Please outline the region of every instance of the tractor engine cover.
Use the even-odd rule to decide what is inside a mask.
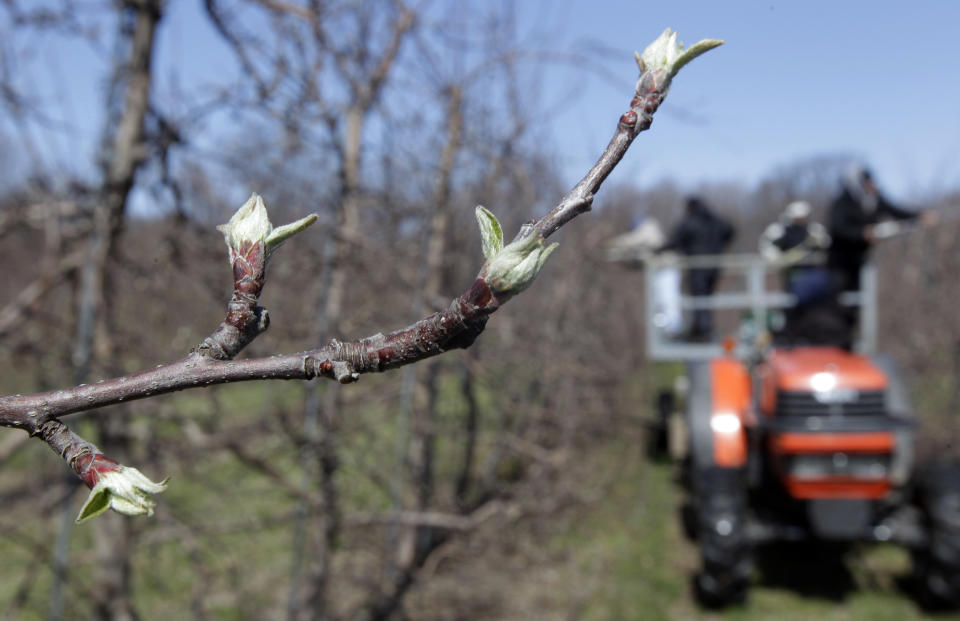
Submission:
[[[790,497],[811,502],[808,509],[811,525],[826,536],[841,538],[862,532],[870,518],[870,500],[884,499],[894,488],[903,484],[911,456],[911,423],[892,415],[888,397],[890,381],[887,370],[867,357],[832,347],[800,347],[774,351],[762,366],[758,375],[761,383],[760,402],[766,446],[776,473]]]

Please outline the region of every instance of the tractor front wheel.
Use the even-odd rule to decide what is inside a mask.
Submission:
[[[928,531],[928,543],[926,547],[914,552],[914,575],[918,582],[924,602],[933,608],[960,609],[960,463],[930,465],[918,474],[918,490],[920,503],[925,512]]]
[[[698,514],[697,539],[702,559],[702,570],[695,578],[695,592],[700,603],[706,607],[717,608],[746,601],[752,565],[750,547],[746,531],[747,517],[747,499],[740,469],[712,467],[700,472],[696,489]]]

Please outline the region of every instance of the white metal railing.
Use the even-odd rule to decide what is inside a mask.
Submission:
[[[666,361],[687,360],[704,360],[720,356],[723,350],[720,340],[705,342],[687,341],[682,333],[676,337],[667,333],[657,315],[658,302],[654,276],[661,269],[678,269],[683,277],[688,270],[698,268],[716,268],[720,270],[721,285],[712,296],[692,296],[681,290],[679,302],[685,325],[689,325],[691,311],[702,309],[713,311],[739,311],[750,314],[756,328],[765,329],[770,312],[792,307],[796,302],[794,295],[781,290],[779,274],[785,266],[772,263],[755,254],[730,254],[689,257],[672,255],[645,256],[645,317],[647,356],[652,360]],[[876,294],[877,288],[876,269],[869,262],[861,269],[861,291],[848,291],[840,294],[839,304],[858,309],[858,333],[853,348],[863,353],[874,353],[876,344],[877,318]],[[747,355],[753,346],[752,339],[740,339],[736,346],[735,355]],[[817,264],[822,262],[822,257],[815,257],[801,264]]]

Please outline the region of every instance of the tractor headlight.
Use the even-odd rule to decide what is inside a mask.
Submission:
[[[736,414],[728,412],[724,412],[716,414],[711,417],[710,424],[711,429],[716,433],[727,434],[734,433],[740,430],[741,426],[741,422],[739,418]]]
[[[835,374],[830,372],[820,372],[812,375],[809,380],[811,388],[816,392],[828,392],[833,390],[837,385],[837,378]]]

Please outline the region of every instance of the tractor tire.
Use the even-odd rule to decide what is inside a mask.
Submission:
[[[923,603],[932,609],[960,609],[960,463],[930,465],[918,473],[918,490],[920,503],[925,512],[928,531],[928,543],[926,547],[914,552],[914,573]]]
[[[702,559],[702,570],[695,578],[695,593],[700,604],[708,608],[718,608],[746,602],[752,568],[751,547],[746,533],[747,517],[747,501],[742,470],[733,468],[712,467],[699,471],[695,488],[697,509],[697,540]]]
[[[697,541],[699,528],[698,527],[698,516],[696,507],[689,500],[682,503],[679,508],[679,517],[682,531],[684,535],[689,541],[693,542]]]
[[[648,430],[647,441],[647,456],[653,460],[662,460],[668,456],[669,440],[668,432],[670,419],[675,407],[675,401],[673,392],[669,390],[660,390],[657,394],[654,410],[654,418]]]

